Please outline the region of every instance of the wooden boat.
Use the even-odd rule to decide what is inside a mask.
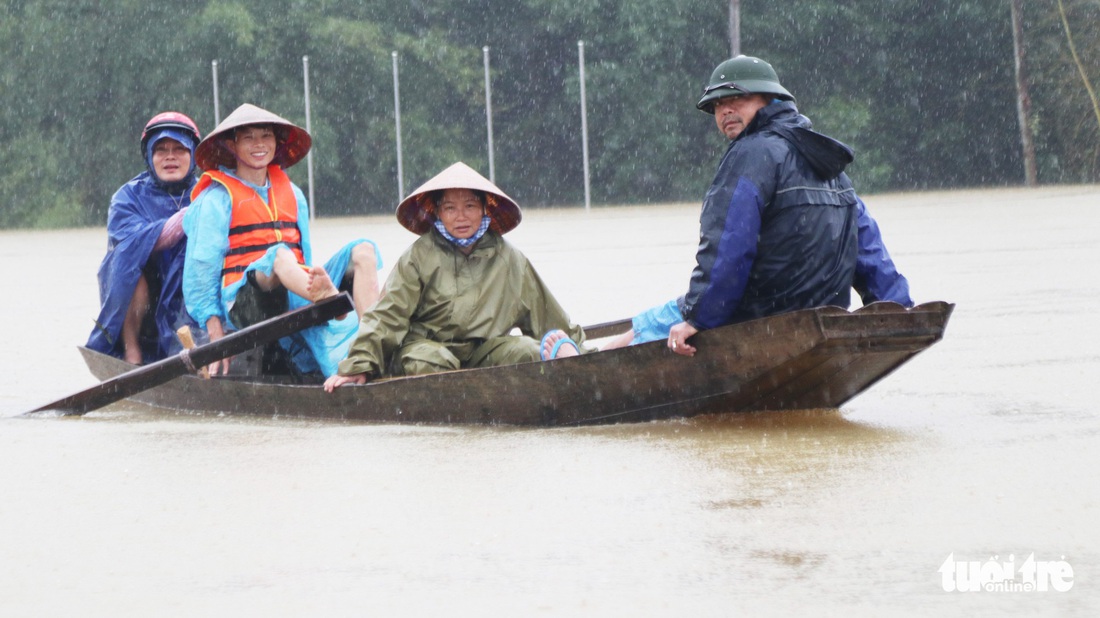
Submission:
[[[662,341],[557,360],[390,379],[325,392],[316,384],[293,383],[272,378],[226,377],[206,379],[189,374],[131,397],[135,401],[176,411],[406,423],[449,424],[491,424],[551,426],[637,422],[714,413],[823,408],[837,408],[942,338],[953,304],[934,302],[907,309],[894,303],[876,303],[852,312],[833,307],[804,310],[700,332],[691,340],[699,352],[692,358],[674,355]],[[134,368],[123,361],[81,347],[88,369],[102,381]],[[585,329],[590,339],[625,330],[626,320]]]

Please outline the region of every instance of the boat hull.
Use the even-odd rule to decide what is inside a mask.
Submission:
[[[329,394],[316,384],[292,384],[252,378],[200,378],[191,374],[131,397],[135,401],[166,409],[190,412],[426,424],[492,424],[546,426],[639,422],[704,414],[839,407],[942,338],[953,305],[939,301],[908,309],[892,303],[876,303],[852,312],[830,307],[805,310],[700,332],[691,340],[698,350],[694,358],[672,354],[662,341],[564,359],[382,380],[359,386],[344,386]],[[121,360],[80,348],[90,370],[101,381],[134,368]]]

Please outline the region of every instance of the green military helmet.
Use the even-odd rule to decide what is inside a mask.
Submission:
[[[794,97],[780,84],[777,74],[770,64],[758,58],[740,55],[720,63],[714,70],[700,100],[697,104],[698,109],[713,114],[714,102],[721,98],[741,94],[771,94],[782,100],[794,101]]]

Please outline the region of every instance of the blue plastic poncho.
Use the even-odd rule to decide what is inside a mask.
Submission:
[[[166,128],[151,136],[145,154],[147,169],[120,188],[113,196],[108,215],[108,249],[98,271],[101,309],[86,345],[91,349],[122,358],[123,348],[121,333],[126,314],[139,278],[144,271],[150,287],[151,315],[155,333],[143,328],[140,339],[143,361],[152,362],[178,352],[181,347],[175,335],[176,329],[185,324],[194,325],[184,307],[182,292],[182,275],[186,238],[173,246],[154,253],[153,249],[168,219],[190,203],[190,190],[196,181],[192,173],[179,183],[166,185],[152,173],[151,154],[155,143],[165,138],[176,139],[191,151],[193,168],[195,144],[189,136],[179,130]]]
[[[229,331],[238,328],[229,318],[229,312],[240,289],[246,284],[248,271],[257,271],[269,277],[273,275],[276,250],[287,245],[282,243],[269,247],[264,255],[248,265],[243,277],[225,287],[221,286],[222,268],[229,245],[228,235],[232,213],[232,200],[227,190],[215,182],[200,194],[185,216],[183,223],[189,241],[183,285],[188,310],[204,329],[209,318],[218,317]],[[280,344],[290,355],[297,369],[303,373],[321,372],[326,377],[336,373],[338,363],[343,359],[357,332],[359,321],[355,311],[340,319],[306,329],[292,336],[281,339]],[[348,243],[323,265],[334,283],[339,288],[350,263],[352,249],[358,244],[369,243],[374,249],[378,269],[382,268],[382,257],[374,241],[360,239]],[[301,235],[301,246],[305,264],[313,264],[308,203],[300,188],[291,183],[297,203],[297,222]],[[239,178],[229,168],[221,167],[221,171],[238,178],[253,190],[267,204],[270,184],[259,186]],[[293,310],[307,305],[312,302],[288,291],[288,309]]]

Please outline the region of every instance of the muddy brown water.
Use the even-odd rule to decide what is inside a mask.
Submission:
[[[1100,321],[1100,186],[874,195],[867,200],[917,301],[947,300],[958,304],[944,340],[841,409],[562,429],[380,425],[229,416],[188,416],[125,403],[78,418],[16,418],[20,412],[94,384],[74,347],[85,341],[97,308],[95,272],[106,244],[104,229],[0,233],[9,291],[0,309],[4,340],[0,386],[0,616],[237,615],[600,615],[676,616],[779,615],[1095,615],[1100,608],[1100,414]],[[583,324],[621,318],[681,293],[690,271],[697,232],[697,204],[529,212],[509,238],[527,254],[566,308]],[[378,240],[388,268],[413,238],[388,217],[320,220],[314,230],[317,256],[325,256],[355,234]],[[961,584],[971,562],[1005,587],[979,591],[945,591],[946,583]],[[1025,582],[1029,557],[1052,584],[1052,568],[1067,591],[1010,589]]]

